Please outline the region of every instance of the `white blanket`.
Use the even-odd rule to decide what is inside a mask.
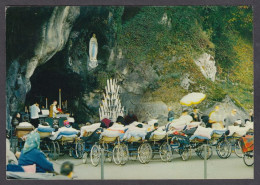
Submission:
[[[193,128],[198,126],[202,123],[200,122],[192,122],[187,124],[187,129]]]
[[[18,126],[21,127],[32,127],[33,125],[31,123],[27,122],[21,122],[21,124],[20,122]]]
[[[58,139],[57,138],[61,132],[62,133],[64,131],[79,132],[79,131],[71,127],[67,128],[68,127],[62,127],[57,130],[59,131],[54,132],[52,136],[49,138],[52,140]],[[75,136],[76,138],[76,135],[73,135],[73,138]],[[70,137],[67,135],[66,135],[66,136]]]
[[[197,136],[208,137],[206,138],[211,139],[211,137],[213,130],[212,128],[206,128],[199,126],[198,127],[194,133],[193,136]]]
[[[84,135],[85,131],[88,132],[93,132],[98,128],[99,128],[101,123],[96,123],[94,124],[81,127],[81,131],[80,129],[81,134],[80,137],[82,137]]]
[[[247,127],[233,126],[229,126],[228,129],[230,131],[229,136],[231,136],[236,133],[237,134],[240,136],[242,136],[246,134],[246,132],[250,129]]]
[[[144,141],[145,137],[146,133],[147,133],[147,129],[146,128],[130,127],[125,133],[123,139],[126,140],[130,139],[132,137],[141,137]]]
[[[249,128],[247,129],[249,130],[250,129],[254,129],[254,122],[247,121],[245,125],[245,127]]]

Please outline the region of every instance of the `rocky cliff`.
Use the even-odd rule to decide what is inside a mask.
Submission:
[[[235,96],[231,94],[229,86],[222,83],[228,72],[220,65],[219,58],[216,54],[218,45],[214,43],[213,34],[205,30],[206,28],[191,15],[183,18],[181,12],[185,14],[186,9],[181,9],[127,7],[65,7],[39,7],[35,8],[27,7],[12,7],[7,9],[7,87],[7,118],[15,112],[23,110],[24,106],[32,104],[36,96],[48,97],[51,101],[58,97],[53,92],[62,87],[64,98],[68,99],[70,109],[78,122],[83,123],[87,121],[98,121],[98,110],[107,78],[117,78],[120,86],[120,94],[123,106],[134,109],[140,121],[156,118],[165,123],[167,116],[167,107],[171,105],[178,116],[183,108],[179,103],[180,98],[190,92],[202,92],[207,94],[207,98],[199,107],[207,113],[216,103],[224,101],[228,106],[224,109],[228,111],[235,107],[246,117],[247,115],[243,107],[251,109],[253,96],[246,99],[244,104]],[[89,41],[93,33],[97,34],[98,46],[98,66],[93,69],[88,66],[89,60]],[[244,88],[245,93],[251,94],[253,89]],[[205,10],[191,10],[193,11],[202,14]],[[180,25],[178,21],[187,22],[187,25]],[[248,59],[248,64],[253,65],[252,60]],[[231,96],[228,101],[224,98]],[[44,106],[44,100],[36,100],[41,101]]]

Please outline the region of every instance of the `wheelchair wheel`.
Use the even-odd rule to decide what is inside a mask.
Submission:
[[[242,147],[241,149],[241,144],[238,140],[235,144],[234,148],[235,152],[236,155],[240,158],[244,157],[243,156]]]
[[[61,153],[60,146],[58,142],[59,141],[55,141],[56,151],[58,156],[59,156],[63,155]]]
[[[243,159],[244,163],[248,166],[252,166],[254,163],[254,151],[249,151],[251,152],[246,152],[243,157]]]
[[[112,154],[114,163],[118,165],[120,164],[120,159],[121,161],[120,156],[120,145],[117,144],[113,149],[113,150]]]
[[[167,142],[164,142],[160,147],[159,153],[162,160],[162,161],[167,162],[168,162],[172,161],[173,157],[171,147]]]
[[[129,158],[129,153],[127,145],[123,144],[121,144],[120,147],[120,163],[121,165],[125,165],[127,162]]]
[[[84,153],[84,144],[81,142],[77,142],[79,143],[75,144],[75,150],[77,158],[80,159],[83,157]]]
[[[56,148],[56,145],[54,141],[51,141],[50,144],[49,149],[50,147],[50,151],[49,156],[52,160],[57,160],[58,156]]]
[[[231,142],[229,142],[225,140],[222,141],[221,141],[217,144],[216,148],[216,152],[219,157],[223,159],[226,159],[231,155],[232,147],[230,143]]]
[[[140,163],[145,164],[145,163],[149,163],[152,157],[152,149],[149,143],[145,143],[141,144],[138,148],[138,158],[140,162]]]
[[[91,149],[90,156],[91,162],[93,166],[97,166],[99,164],[101,156],[101,151],[100,146],[96,145],[93,145]]]
[[[105,159],[103,160],[106,160],[111,163],[113,160],[113,149],[112,152],[110,148],[109,150],[109,145],[106,143],[103,144],[104,151],[104,155]]]
[[[202,159],[204,159],[205,154],[204,149],[204,145],[200,145],[202,146],[199,146],[197,155]],[[211,146],[207,145],[206,148],[206,158],[209,159],[210,159],[213,153],[212,148]]]
[[[184,147],[179,149],[179,154],[180,154],[183,161],[186,161],[191,158],[191,149],[187,147]]]
[[[83,164],[86,164],[87,162],[87,153],[86,151],[83,155],[82,160]]]

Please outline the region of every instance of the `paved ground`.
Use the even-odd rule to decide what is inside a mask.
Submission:
[[[192,158],[188,161],[183,161],[177,154],[172,162],[162,162],[159,158],[159,156],[155,156],[154,160],[147,164],[142,164],[135,160],[128,161],[127,165],[119,166],[113,163],[105,162],[104,172],[105,172],[104,178],[107,179],[204,179],[204,161],[195,155],[197,154],[192,154]],[[207,167],[208,171],[207,175],[208,179],[250,179],[254,178],[254,167],[247,167],[244,163],[242,158],[238,158],[234,153],[227,159],[220,159],[214,151],[212,158],[207,161]],[[76,175],[78,179],[101,179],[101,170],[100,165],[96,167],[92,166],[89,159],[86,164],[82,164],[82,159],[75,159],[68,156],[64,156],[53,162],[55,170],[59,171],[61,163],[68,160],[75,164],[74,175]]]

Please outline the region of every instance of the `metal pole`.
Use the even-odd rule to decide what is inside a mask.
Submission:
[[[207,179],[207,155],[206,152],[207,154],[206,146],[207,148],[207,144],[204,144],[204,179]]]
[[[104,148],[102,148],[101,151],[101,180],[104,180]]]

